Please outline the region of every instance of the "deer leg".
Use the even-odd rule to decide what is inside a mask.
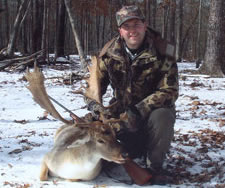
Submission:
[[[40,177],[40,181],[44,181],[48,180],[48,170],[49,172],[48,167],[45,161],[43,161],[41,165]]]

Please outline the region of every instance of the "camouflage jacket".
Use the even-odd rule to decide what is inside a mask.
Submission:
[[[164,41],[159,37],[158,33],[153,32],[152,30],[148,30],[145,37],[144,48],[133,60],[130,60],[126,52],[122,41],[119,36],[113,39],[104,47],[99,56],[100,58],[99,64],[101,88],[101,94],[103,95],[106,91],[108,84],[111,84],[114,92],[114,97],[118,104],[115,116],[116,116],[125,111],[128,106],[135,105],[143,117],[144,118],[150,114],[152,110],[162,107],[173,107],[178,96],[178,74],[177,65],[173,58],[167,55],[168,49],[165,48]]]

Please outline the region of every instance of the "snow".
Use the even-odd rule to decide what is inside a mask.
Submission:
[[[178,63],[180,80],[180,96],[176,103],[177,107],[177,118],[175,126],[175,137],[165,163],[165,167],[172,170],[176,176],[176,184],[167,186],[174,187],[194,187],[199,186],[206,187],[225,186],[225,142],[224,138],[225,124],[225,106],[224,102],[225,90],[225,80],[222,78],[211,78],[206,75],[197,75],[191,74],[190,70],[195,70],[195,63],[182,62]],[[60,179],[52,178],[48,181],[44,182],[39,181],[40,164],[45,153],[49,151],[53,145],[53,137],[56,130],[63,124],[50,116],[45,120],[40,120],[43,115],[44,110],[32,100],[32,96],[26,87],[27,82],[23,80],[24,73],[8,72],[0,72],[0,175],[0,187],[53,187],[106,188],[140,187],[135,184],[131,185],[116,181],[115,179],[125,180],[129,180],[129,178],[124,170],[121,166],[117,166],[110,172],[111,178],[103,171],[95,180],[88,182],[68,182]],[[45,84],[48,94],[74,112],[77,116],[82,116],[87,113],[82,97],[71,92],[79,88],[80,82],[77,82],[72,85],[67,85],[63,84],[63,78],[68,77],[73,70],[70,69],[60,70],[44,67],[43,72],[46,78]],[[64,118],[70,119],[69,114],[55,104],[57,109]],[[161,187],[155,185],[151,187]]]

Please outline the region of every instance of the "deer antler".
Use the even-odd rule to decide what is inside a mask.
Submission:
[[[98,104],[102,111],[109,111],[110,108],[112,108],[117,105],[117,102],[114,103],[106,107],[104,105],[103,107],[101,95],[101,90],[100,77],[99,79],[100,74],[98,62],[98,58],[96,56],[92,56],[91,60],[92,64],[93,65],[88,67],[90,74],[89,78],[87,79],[86,80],[88,84],[88,87],[85,88],[85,92],[80,91],[79,93],[92,100],[95,100],[97,104]],[[104,117],[103,113],[100,113],[100,120],[107,124],[110,123],[114,123],[119,122],[123,119],[126,119],[125,116],[121,116],[120,119],[113,119],[115,118],[108,119]]]
[[[99,106],[99,109],[103,110],[103,111],[107,109],[107,107],[104,107],[102,104],[101,91],[100,79],[99,76],[100,74],[98,64],[98,59],[96,56],[92,56],[91,59],[91,63],[92,63],[89,67],[88,65],[89,74],[89,78],[85,78],[86,82],[87,82],[87,86],[82,86],[80,90],[76,91],[75,91],[72,93],[80,94],[86,97],[86,98],[92,100],[90,101],[95,101],[95,104]],[[102,114],[100,119],[101,119],[104,121],[103,119],[105,119]]]
[[[101,86],[99,80],[99,73],[98,64],[98,60],[96,56],[92,56],[91,60],[92,64],[92,66],[88,66],[88,69],[90,73],[90,75],[89,79],[87,79],[88,86],[85,91],[84,95],[89,98],[92,99],[93,99],[100,104],[102,103],[101,94]]]
[[[58,113],[54,106],[51,102],[45,88],[44,83],[44,79],[45,79],[43,74],[40,70],[36,65],[36,62],[34,65],[34,72],[30,73],[28,69],[25,76],[28,82],[29,82],[29,86],[26,87],[29,89],[33,96],[34,101],[36,102],[43,108],[47,111],[55,118],[67,124],[73,124],[73,122],[65,119]]]

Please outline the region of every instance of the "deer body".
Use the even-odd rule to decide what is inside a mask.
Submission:
[[[49,175],[51,176],[58,177],[65,179],[77,181],[78,180],[89,180],[93,179],[100,173],[102,165],[101,164],[101,160],[100,156],[94,155],[90,153],[88,146],[84,145],[83,147],[79,147],[75,149],[64,149],[62,150],[54,147],[51,152],[47,153],[45,157],[43,162],[47,165],[49,171]],[[88,155],[86,154],[89,153]]]
[[[75,126],[68,126],[62,129],[57,133],[53,149],[45,155],[41,168],[40,180],[44,181],[48,179],[48,175],[63,178],[71,181],[86,180],[91,180],[95,178],[100,172],[102,167],[102,159],[113,161],[117,163],[124,163],[125,159],[122,155],[122,150],[121,146],[117,142],[113,131],[110,126],[104,125],[94,125],[82,124]]]

